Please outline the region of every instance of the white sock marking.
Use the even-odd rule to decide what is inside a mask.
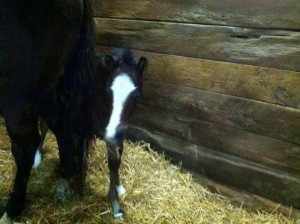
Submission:
[[[121,212],[114,214],[114,218],[117,219],[121,219],[122,221],[124,214]]]
[[[126,190],[123,185],[118,185],[116,188],[118,195],[119,196],[121,196],[125,194],[126,192]]]
[[[3,213],[5,214],[1,217],[0,222],[0,224],[13,224],[13,222],[11,218],[9,217],[8,217],[7,213]]]
[[[40,165],[41,161],[41,154],[39,148],[38,148],[35,155],[34,161],[33,168],[36,168]]]
[[[115,136],[117,127],[120,123],[121,116],[125,102],[128,97],[132,91],[136,88],[133,83],[129,77],[126,73],[124,73],[117,77],[116,77],[112,84],[111,89],[113,93],[113,102],[112,113],[107,127],[106,128],[106,132],[105,137],[108,138],[112,138]]]

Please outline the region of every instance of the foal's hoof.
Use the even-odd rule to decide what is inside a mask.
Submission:
[[[1,217],[0,222],[0,224],[13,224],[13,223],[12,219],[8,217],[6,213],[3,213],[5,214]]]
[[[57,199],[61,200],[65,200],[67,198],[71,197],[72,193],[69,186],[68,181],[64,179],[59,179],[58,184],[57,182],[57,186],[56,195],[55,195]]]
[[[117,219],[123,219],[125,213],[124,212],[121,208],[119,211],[113,214],[114,218]]]
[[[115,201],[112,201],[112,212],[115,219],[122,219],[124,216],[124,212],[121,207],[118,201],[117,200],[113,200]]]

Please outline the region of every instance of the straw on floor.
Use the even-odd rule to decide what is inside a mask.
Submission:
[[[121,203],[126,213],[124,220],[114,220],[110,211],[110,205],[106,198],[108,187],[108,171],[106,159],[106,149],[103,141],[97,140],[93,149],[90,154],[90,161],[86,187],[83,198],[73,197],[63,201],[55,199],[58,157],[57,146],[53,135],[48,134],[43,151],[42,163],[37,169],[33,170],[28,190],[28,200],[23,216],[17,222],[30,224],[79,223],[96,224],[123,223],[144,224],[181,223],[208,223],[212,224],[223,223],[247,223],[251,224],[262,223],[282,224],[296,223],[292,219],[276,213],[250,212],[243,208],[234,206],[228,199],[220,195],[211,193],[195,181],[192,175],[182,171],[180,167],[171,164],[162,156],[152,150],[147,143],[141,142],[137,144],[126,141],[120,174],[122,182],[128,192],[121,198]],[[1,124],[0,127],[0,209],[4,208],[13,180],[13,174],[15,167],[10,151],[10,142],[4,128]]]

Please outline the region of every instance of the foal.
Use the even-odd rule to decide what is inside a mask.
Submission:
[[[98,104],[101,109],[97,110],[102,112],[102,117],[101,128],[99,136],[103,138],[106,143],[108,154],[108,165],[110,173],[110,184],[108,196],[112,206],[112,211],[115,218],[122,217],[124,213],[119,204],[118,197],[126,192],[124,188],[120,183],[119,178],[119,167],[121,162],[121,158],[123,150],[123,137],[126,127],[126,125],[134,110],[142,91],[142,77],[144,69],[147,65],[147,60],[142,56],[137,63],[136,63],[130,51],[123,49],[114,49],[97,64],[97,72],[104,74],[106,74],[105,82],[100,83],[108,83],[105,89],[106,93],[98,94],[104,96],[102,105]]]

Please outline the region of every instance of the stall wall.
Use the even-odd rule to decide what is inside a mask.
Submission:
[[[135,55],[148,57],[149,67],[144,76],[143,97],[132,120],[128,135],[133,139],[144,140],[151,143],[156,150],[163,151],[177,162],[182,162],[184,166],[217,181],[237,187],[287,205],[300,208],[300,5],[297,0],[265,0],[230,0],[226,1],[216,0],[187,0],[183,1],[169,0],[160,1],[140,0],[94,0],[94,7],[98,50],[105,51],[112,47],[124,47],[132,49]]]

